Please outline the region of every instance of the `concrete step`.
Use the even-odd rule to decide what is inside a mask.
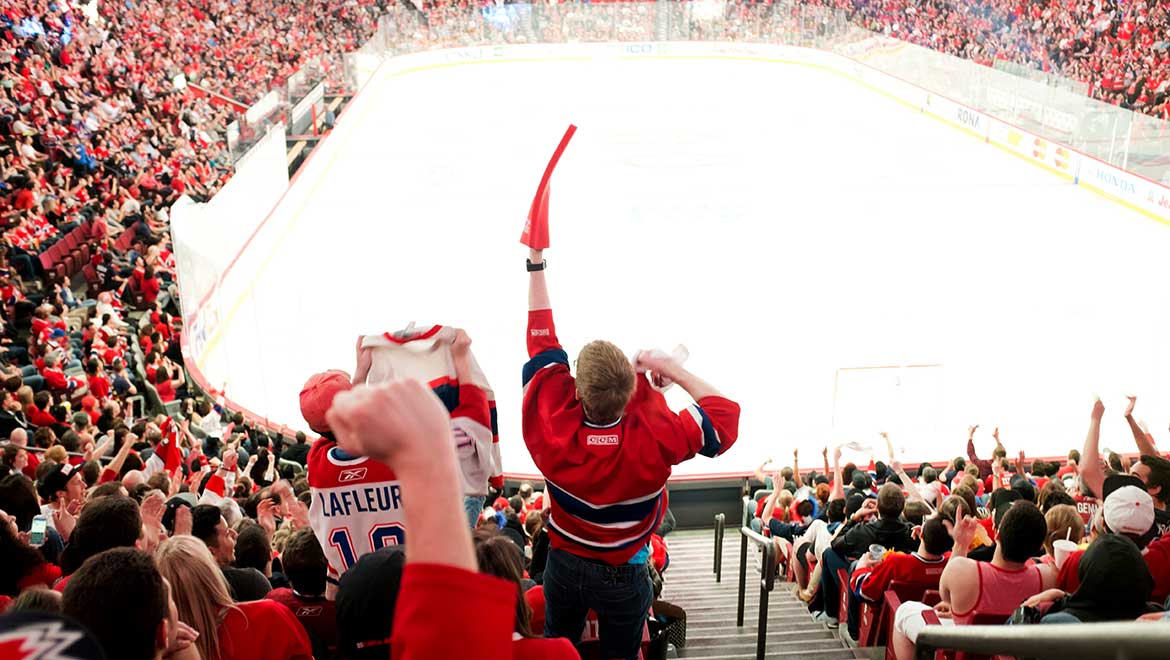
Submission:
[[[798,646],[790,648],[774,648],[770,646],[764,656],[765,660],[774,660],[794,658],[811,658],[815,660],[855,660],[861,658],[868,658],[868,653],[856,652],[844,647],[834,648],[805,648]],[[697,648],[693,651],[689,648],[679,648],[679,658],[690,660],[756,660],[756,647],[752,646],[747,653],[737,647],[728,652],[719,651],[715,649]]]
[[[746,626],[742,628],[732,628],[735,632],[713,632],[714,629],[706,629],[700,634],[693,634],[688,628],[687,649],[716,646],[729,643],[742,643],[749,642],[754,646],[757,636],[754,626],[750,629]],[[809,629],[772,631],[771,627],[766,636],[769,644],[778,643],[790,643],[811,640],[835,640],[834,636],[826,629],[818,627]]]

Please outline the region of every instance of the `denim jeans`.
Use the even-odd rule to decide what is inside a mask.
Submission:
[[[463,499],[465,511],[471,528],[474,530],[483,511],[486,498],[483,496],[465,496]]]
[[[581,638],[588,610],[593,609],[599,616],[600,658],[630,660],[638,659],[643,630],[653,598],[652,586],[646,565],[629,565],[611,566],[600,561],[583,558],[561,550],[552,549],[549,553],[543,579],[543,586],[546,603],[545,637],[565,637],[577,645]]]

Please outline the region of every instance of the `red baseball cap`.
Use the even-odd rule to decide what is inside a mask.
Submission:
[[[320,433],[329,433],[330,429],[326,419],[326,414],[330,408],[334,398],[338,393],[346,391],[352,387],[349,375],[341,370],[330,370],[312,375],[305,383],[300,393],[299,399],[302,416],[313,431]]]

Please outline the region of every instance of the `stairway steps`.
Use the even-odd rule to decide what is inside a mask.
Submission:
[[[677,649],[677,657],[686,660],[755,660],[760,596],[760,580],[755,549],[749,550],[744,610],[744,626],[735,626],[738,598],[739,540],[730,534],[725,538],[722,554],[722,581],[717,583],[714,576],[712,531],[676,531],[667,538],[671,564],[664,577],[663,599],[687,610],[687,647]],[[805,605],[792,594],[790,585],[779,579],[769,597],[766,659],[851,660],[868,657],[868,652],[846,648],[836,633],[813,621]]]

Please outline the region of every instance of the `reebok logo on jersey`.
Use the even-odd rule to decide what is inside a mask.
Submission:
[[[531,336],[550,336],[550,330],[546,328],[542,329],[530,329]]]
[[[619,436],[615,434],[616,435],[586,435],[587,445],[594,446],[617,446],[619,443]]]
[[[320,616],[323,610],[323,606],[303,606],[298,609],[296,613],[296,617],[305,617]]]
[[[346,482],[357,481],[365,478],[367,473],[367,468],[363,467],[362,468],[358,468],[343,470],[339,473],[338,482]]]

